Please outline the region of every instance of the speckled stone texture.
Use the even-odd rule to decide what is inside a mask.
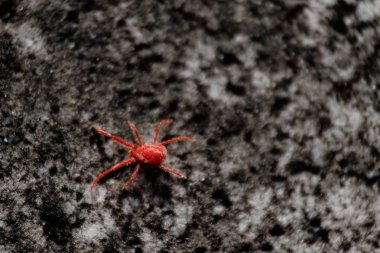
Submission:
[[[37,252],[137,252],[232,252],[379,252],[380,224],[380,0],[308,0],[150,1],[88,0],[56,1],[0,0],[0,253]],[[130,166],[111,174],[90,193],[89,187],[97,175],[126,157],[126,150],[116,143],[98,134],[90,127],[95,124],[129,141],[133,138],[127,124],[128,118],[136,123],[145,141],[151,140],[157,121],[168,118],[174,119],[174,124],[162,131],[161,140],[184,134],[196,138],[196,144],[180,143],[169,146],[167,165],[186,174],[190,179],[182,180],[160,170],[144,167],[129,191],[120,190],[134,169]]]

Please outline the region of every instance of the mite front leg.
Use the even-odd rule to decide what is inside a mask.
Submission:
[[[121,139],[103,130],[96,126],[93,126],[96,131],[101,134],[112,139],[126,147],[133,149],[135,148],[135,145],[132,144],[124,141]]]
[[[128,123],[137,140],[137,141],[140,146],[143,145],[141,138],[137,129],[136,125],[130,121],[128,121]]]
[[[157,140],[161,127],[166,124],[170,124],[174,121],[170,120],[161,120],[157,126],[155,132],[154,138],[152,144],[155,144]]]
[[[123,161],[115,165],[109,169],[99,175],[94,181],[91,186],[91,190],[96,186],[99,181],[100,180],[107,175],[113,171],[115,171],[126,165],[131,164],[137,161],[134,158],[130,158],[130,159]]]
[[[195,141],[195,140],[191,138],[182,136],[178,137],[168,140],[161,142],[160,144],[165,146],[166,145],[177,142],[182,141],[196,142]]]

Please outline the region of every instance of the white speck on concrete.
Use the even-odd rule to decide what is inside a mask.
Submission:
[[[68,201],[64,203],[64,211],[67,215],[71,215],[73,212],[74,214],[74,212],[76,208],[71,201]]]
[[[295,149],[294,145],[291,145],[284,154],[284,155],[281,156],[278,163],[278,167],[281,168],[285,168],[285,167],[289,162],[293,155],[293,153]]]
[[[257,69],[253,71],[252,70],[251,80],[251,84],[256,90],[258,94],[263,95],[268,94],[270,88],[271,90],[274,86],[267,74]]]
[[[206,177],[206,173],[203,171],[196,169],[197,170],[193,170],[190,177],[189,177],[192,182],[200,182],[204,181],[204,180]]]
[[[214,215],[223,216],[225,213],[225,207],[221,205],[218,205],[213,208],[213,213]]]

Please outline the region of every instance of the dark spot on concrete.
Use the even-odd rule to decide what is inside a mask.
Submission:
[[[79,12],[75,10],[70,10],[72,11],[68,11],[66,15],[65,20],[68,22],[78,23],[79,21]]]
[[[334,86],[334,91],[336,92],[337,98],[338,98],[344,101],[349,101],[351,98],[353,94],[352,92],[353,90],[352,83],[348,82],[335,82],[333,88]]]
[[[1,1],[0,2],[0,19],[4,22],[9,22],[12,18],[16,12],[16,10],[17,6],[16,1],[10,0],[3,0]]]
[[[230,207],[232,204],[231,200],[230,200],[228,195],[226,191],[222,188],[220,188],[216,190],[212,193],[212,198],[218,201],[223,205],[226,207]]]
[[[261,247],[261,250],[265,252],[269,252],[273,250],[273,248],[272,244],[271,244],[268,242],[264,243]]]
[[[232,181],[237,181],[235,182],[243,183],[247,181],[247,172],[245,170],[241,169],[237,171],[233,173],[232,173],[231,177],[230,177]]]
[[[315,217],[310,220],[310,225],[313,227],[320,227],[321,225],[321,219],[319,217]]]
[[[323,116],[319,118],[318,123],[318,130],[319,134],[321,134],[333,126],[332,125],[330,118],[325,116]]]
[[[281,111],[286,108],[286,106],[290,103],[290,99],[285,97],[277,97],[274,102],[272,106],[272,111],[273,113],[277,113]]]
[[[249,242],[245,242],[240,244],[237,246],[237,252],[241,252],[244,253],[242,252],[248,253],[253,251],[253,244]]]
[[[235,84],[231,82],[228,82],[226,86],[226,90],[229,92],[233,93],[235,95],[240,96],[244,96],[246,93],[246,87],[240,84]]]
[[[329,241],[329,231],[325,229],[320,229],[316,232],[316,236],[320,238],[323,242],[328,243]]]
[[[56,175],[57,171],[58,171],[56,166],[52,166],[49,170],[49,171],[50,176],[52,176]]]
[[[42,204],[39,209],[40,209],[40,215],[41,219],[44,223],[43,228],[44,234],[51,240],[60,245],[64,246],[70,242],[72,237],[69,222],[63,211],[62,207],[57,198],[56,194],[49,195],[45,195],[42,199]]]
[[[201,246],[196,248],[195,247],[194,253],[206,253],[207,251],[207,247]]]
[[[320,167],[316,166],[304,161],[299,161],[295,160],[297,161],[293,161],[288,164],[287,167],[290,171],[291,174],[297,174],[305,172],[308,172],[314,174],[318,174],[320,171]]]
[[[348,3],[344,0],[340,0],[333,6],[334,14],[331,20],[330,19],[330,24],[335,31],[341,34],[346,34],[348,30],[347,26],[344,21],[344,18],[354,13],[356,6],[353,4]]]
[[[0,33],[0,81],[2,80],[9,79],[16,73],[21,70],[21,67],[19,62],[17,58],[17,51],[12,42],[12,37],[10,34],[6,33],[2,32],[4,33]]]
[[[281,236],[285,234],[285,230],[284,229],[281,225],[277,224],[268,232],[271,234],[271,235],[276,237]]]
[[[222,63],[226,65],[239,64],[240,62],[240,61],[236,56],[235,54],[221,50],[219,50],[219,58]]]

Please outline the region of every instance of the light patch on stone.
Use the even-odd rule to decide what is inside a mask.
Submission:
[[[147,38],[143,31],[138,26],[138,20],[135,18],[130,18],[126,21],[128,28],[129,26],[129,30],[132,35],[132,36],[136,41],[136,43],[141,43],[145,42]]]
[[[207,82],[205,82],[208,87],[208,94],[212,99],[217,100],[223,101],[227,103],[231,103],[231,99],[229,99],[229,95],[226,94],[225,88],[228,81],[226,77],[223,75],[219,76],[216,76],[207,80]]]
[[[365,22],[373,20],[380,17],[380,0],[374,0],[372,1],[359,1],[358,4],[356,11],[357,16],[359,20]]]
[[[380,148],[380,113],[376,111],[373,107],[368,107],[366,112],[365,113],[365,121],[368,126],[369,126],[367,130],[368,135],[367,139],[370,140],[370,143],[378,148]]]
[[[140,201],[137,199],[132,197],[128,198],[129,197],[122,199],[122,209],[124,214],[132,214],[136,208],[140,205]]]
[[[147,228],[143,228],[143,232],[141,234],[140,232],[140,237],[144,243],[143,248],[144,248],[144,252],[159,252],[162,247],[162,242],[153,236],[151,232]]]
[[[374,210],[373,208],[374,215],[375,213],[376,227],[380,227],[380,197],[378,194],[373,204]]]
[[[271,201],[273,197],[273,191],[271,188],[261,187],[254,192],[256,193],[250,194],[248,200],[248,205],[252,208],[250,208],[249,212],[242,212],[238,214],[237,232],[245,236],[246,238],[251,239],[255,238],[257,229],[263,221],[263,219],[269,211]]]
[[[323,243],[318,241],[313,244],[299,243],[293,247],[292,246],[292,251],[295,252],[310,253],[321,252],[321,249],[325,248],[325,244],[323,244]],[[298,238],[296,238],[296,241],[299,241]],[[334,252],[336,251],[332,251],[330,252]]]
[[[108,157],[113,157],[117,151],[117,144],[113,141],[109,141],[105,143],[104,147],[104,151]]]
[[[234,162],[230,160],[226,160],[228,161],[225,161],[219,164],[220,170],[221,168],[221,173],[224,175],[228,175],[235,171],[236,166]]]
[[[295,149],[295,146],[291,144],[290,143],[290,147],[287,150],[280,158],[278,164],[278,168],[286,168],[284,167],[288,164],[292,157]]]
[[[225,207],[221,205],[218,205],[213,208],[213,213],[214,215],[223,216],[225,212]]]
[[[337,127],[348,133],[352,133],[355,134],[360,128],[362,124],[363,120],[362,116],[360,112],[354,108],[346,106],[336,101],[329,101],[330,117],[332,119],[332,123]]]
[[[309,8],[304,11],[304,14],[306,18],[306,23],[311,30],[317,32],[321,33],[323,30],[321,26],[320,17],[319,13],[317,13],[316,14],[315,9]]]
[[[340,233],[335,232],[337,231],[332,230],[330,231],[329,232],[329,236],[328,234],[329,242],[333,245],[341,245],[344,239],[342,234]]]
[[[204,171],[198,170],[193,170],[190,177],[189,176],[190,181],[195,182],[201,182],[205,180],[206,178],[206,173]]]
[[[262,95],[268,94],[269,90],[273,88],[274,86],[267,74],[257,69],[252,71],[251,80],[251,84],[261,96]]]
[[[110,213],[108,212],[103,212],[104,222],[103,222],[105,227],[108,233],[109,232],[110,232],[115,229],[115,222]]]
[[[273,190],[269,188],[260,187],[260,188],[256,190],[254,194],[251,194],[248,200],[248,204],[252,207],[257,210],[265,210],[269,205],[273,196]]]
[[[255,67],[256,66],[257,56],[257,52],[253,47],[249,47],[238,57],[241,61],[245,69],[251,69]]]
[[[173,188],[173,196],[175,196],[177,198],[181,198],[186,197],[186,189],[181,185],[173,185],[172,190]]]
[[[245,214],[240,214],[239,217],[240,223],[239,221],[237,229],[238,233],[243,234],[245,234],[246,233],[248,229],[250,224],[250,220],[248,216]]]
[[[167,230],[171,229],[169,228],[172,227],[174,220],[172,216],[166,215],[164,216],[163,217],[162,228],[166,230]]]
[[[304,13],[306,18],[306,22],[305,22],[312,31],[316,32],[320,35],[324,35],[325,34],[327,30],[325,27],[325,20],[328,16],[329,14],[328,10],[336,3],[336,0],[322,0],[318,1],[310,1],[309,5],[307,9],[305,9]]]
[[[231,149],[229,154],[223,158],[223,161],[219,163],[220,173],[223,177],[227,177],[231,174],[235,172],[237,169],[246,167],[247,166],[243,162],[246,158],[250,156],[249,149],[247,148],[242,148],[242,147],[238,145],[234,145],[230,142]],[[238,156],[234,154],[239,154],[239,156]]]
[[[312,151],[312,157],[313,163],[319,166],[321,166],[325,165],[326,162],[325,155],[328,150],[327,144],[324,142],[319,138],[315,138],[314,140],[313,138]]]
[[[90,204],[99,203],[103,203],[105,199],[106,193],[107,192],[105,188],[103,187],[95,187],[93,191],[86,190],[84,194],[84,198],[85,202]]]
[[[173,228],[172,226],[171,230],[175,235],[179,235],[183,233],[184,232],[189,221],[191,221],[193,213],[193,207],[187,204],[183,203],[180,204],[177,204],[174,209],[175,216],[174,221]]]
[[[10,253],[13,251],[9,251],[11,250],[5,248],[5,246],[1,245],[0,246],[0,252],[5,253]]]
[[[301,221],[303,217],[303,210],[306,209],[312,209],[314,205],[315,200],[305,198],[302,193],[302,187],[299,183],[298,180],[306,180],[304,179],[309,177],[305,174],[303,178],[301,174],[293,183],[295,185],[294,190],[291,196],[289,197],[288,198],[288,202],[292,203],[293,208],[295,209],[284,208],[281,212],[277,217],[278,221],[285,226],[289,225],[290,224],[296,224],[300,222],[298,221]],[[313,195],[311,198],[315,198]]]
[[[198,40],[196,44],[196,51],[199,55],[201,58],[203,63],[206,59],[207,62],[213,61],[215,58],[215,45],[211,43],[200,41],[202,40]]]
[[[95,243],[99,243],[100,240],[105,238],[107,237],[106,232],[104,226],[100,223],[91,223],[93,224],[88,224],[83,227],[80,233],[80,236],[86,241],[92,242]]]
[[[331,209],[332,215],[335,219],[342,220],[346,221],[347,225],[354,226],[358,226],[363,225],[367,221],[369,217],[369,213],[366,211],[372,209],[367,204],[362,202],[360,195],[360,190],[354,185],[352,181],[346,181],[343,186],[335,187],[327,194],[327,206]],[[333,226],[333,224],[328,224],[329,227]]]
[[[11,33],[22,46],[22,50],[24,54],[32,54],[39,58],[46,60],[52,59],[46,50],[46,44],[44,38],[42,37],[40,29],[36,26],[33,26],[29,21],[18,26],[9,26],[7,30]]]
[[[71,201],[67,201],[67,203],[66,201],[63,207],[64,208],[64,212],[68,215],[69,215],[73,214],[76,208],[75,204],[74,206],[73,203]]]
[[[215,46],[214,46],[210,43],[202,41],[197,41],[196,43],[191,50],[187,52],[185,66],[186,64],[186,68],[185,70],[181,72],[181,76],[185,78],[187,78],[197,76],[200,78],[199,74],[203,72],[200,70],[202,66],[201,63],[205,64],[210,63],[215,59]]]
[[[100,240],[108,237],[108,235],[113,233],[116,229],[114,220],[109,212],[103,211],[102,214],[102,218],[98,218],[103,221],[102,222],[96,221],[98,222],[90,223],[85,223],[83,226],[77,233],[79,237],[88,242],[99,243]]]

